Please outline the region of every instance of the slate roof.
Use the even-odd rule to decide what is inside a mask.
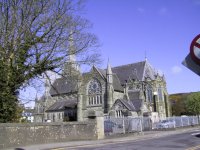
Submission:
[[[97,68],[99,72],[103,75],[103,76],[106,80],[106,70],[104,69],[105,70],[98,68]]]
[[[113,74],[113,86],[114,90],[123,92],[124,90],[124,89],[121,85],[120,81],[116,74]]]
[[[112,72],[116,74],[119,79],[121,83],[122,84],[123,84],[127,81],[131,79],[136,79],[142,81],[144,80],[144,77],[148,77],[147,76],[151,78],[152,79],[156,78],[155,77],[156,72],[155,71],[149,63],[146,60],[144,61],[139,62],[126,65],[119,66],[115,67],[112,68]]]
[[[139,99],[140,93],[139,91],[129,91],[128,94],[130,100],[137,99]]]
[[[119,91],[123,91],[123,87],[121,85],[125,83],[127,81],[131,79],[142,80],[140,81],[144,80],[144,77],[151,77],[149,78],[154,79],[156,74],[155,71],[149,63],[145,60],[146,61],[143,61],[126,65],[119,66],[115,67],[112,67],[113,77],[114,89]],[[100,73],[106,78],[106,69],[102,70],[102,69],[97,68]]]
[[[63,101],[58,101],[56,102],[46,110],[46,112],[57,111],[62,111],[66,109],[64,108],[75,108],[76,107],[78,102],[76,101],[78,100],[67,100]]]
[[[112,72],[116,74],[117,74],[118,77],[121,83],[121,84],[125,83],[125,80],[128,80],[131,75],[132,78],[136,78],[134,71],[137,70],[137,78],[140,80],[144,79],[143,78],[144,69],[145,65],[145,61],[141,62],[140,62],[126,65],[115,67],[112,68]]]
[[[131,111],[135,111],[135,107],[134,106],[130,101],[122,99],[118,99],[120,100],[123,105],[124,103],[124,105],[127,109]]]
[[[123,92],[123,89],[122,84],[124,84],[126,80],[133,79],[144,80],[144,76],[148,76],[152,79],[155,78],[155,71],[147,61],[141,61],[143,62],[131,63],[133,64],[124,65],[112,68],[113,76],[113,84],[114,90]],[[74,81],[67,80],[64,78],[59,78],[58,80],[57,78],[53,84],[53,87],[51,87],[50,92],[51,95],[54,96],[59,94],[63,94],[77,92],[76,82]],[[100,69],[95,67],[100,74],[105,80],[106,78],[106,69]],[[83,76],[84,76],[89,73],[84,73]]]
[[[129,101],[134,105],[135,109],[136,112],[140,111],[142,104],[142,99],[134,99]]]
[[[106,71],[99,68],[94,67],[100,74],[106,81]]]
[[[117,103],[115,102],[119,101],[130,111],[134,111],[139,112],[141,108],[142,104],[142,100],[140,99],[128,100],[122,99],[118,99],[114,102]]]
[[[53,87],[51,87],[50,91],[50,95],[54,96],[59,94],[63,94],[77,92],[77,82],[73,81],[75,80],[70,80],[68,79],[67,81],[67,79],[63,77],[61,78],[56,79],[54,83],[53,82]]]

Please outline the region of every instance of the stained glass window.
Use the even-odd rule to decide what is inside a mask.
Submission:
[[[97,105],[102,104],[102,88],[100,83],[97,79],[93,78],[94,79],[90,80],[88,87],[88,104],[91,105]]]

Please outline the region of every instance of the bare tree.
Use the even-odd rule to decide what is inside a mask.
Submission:
[[[19,89],[29,84],[32,79],[39,77],[43,73],[49,70],[55,72],[59,72],[59,71],[72,53],[78,56],[77,62],[81,64],[95,63],[99,57],[97,50],[98,45],[96,36],[88,32],[90,25],[88,21],[79,15],[80,1],[62,0],[1,0],[0,3],[0,73],[0,122],[11,122],[16,121],[16,117]],[[73,44],[74,48],[73,51],[69,51],[71,39],[73,36]]]

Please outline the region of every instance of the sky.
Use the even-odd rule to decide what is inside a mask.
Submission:
[[[108,58],[112,67],[128,64],[145,60],[145,56],[152,66],[160,72],[164,73],[166,79],[168,92],[168,94],[200,91],[200,77],[189,69],[182,65],[182,62],[189,53],[190,45],[192,41],[200,32],[200,0],[87,0],[85,7],[86,12],[83,14],[93,25],[91,30],[99,39],[101,46],[99,49],[102,56],[103,62],[100,66],[102,68],[106,68]]]
[[[147,58],[148,62],[156,69],[160,72],[164,73],[166,79],[168,92],[170,94],[200,91],[200,77],[189,69],[182,65],[182,62],[189,53],[190,45],[192,41],[200,32],[200,0],[86,0],[83,16],[90,21],[93,25],[91,32],[98,36],[101,46],[99,49],[103,62],[97,67],[106,68],[108,59],[112,67],[143,61]],[[33,89],[25,89],[20,96],[26,99],[33,99],[34,101],[37,92]],[[32,102],[27,105],[33,106]]]

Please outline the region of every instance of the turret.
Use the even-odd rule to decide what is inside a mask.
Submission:
[[[50,86],[50,81],[48,80],[51,80],[46,77],[45,80],[45,98],[47,99],[50,95],[50,93],[49,93],[51,85]]]
[[[106,74],[107,78],[107,82],[110,84],[114,83],[113,82],[113,76],[111,68],[110,63],[108,62]]]
[[[109,63],[108,61],[108,63],[106,72],[107,82],[107,108],[108,114],[113,104],[113,91],[114,93],[113,86],[113,75],[111,67]]]

